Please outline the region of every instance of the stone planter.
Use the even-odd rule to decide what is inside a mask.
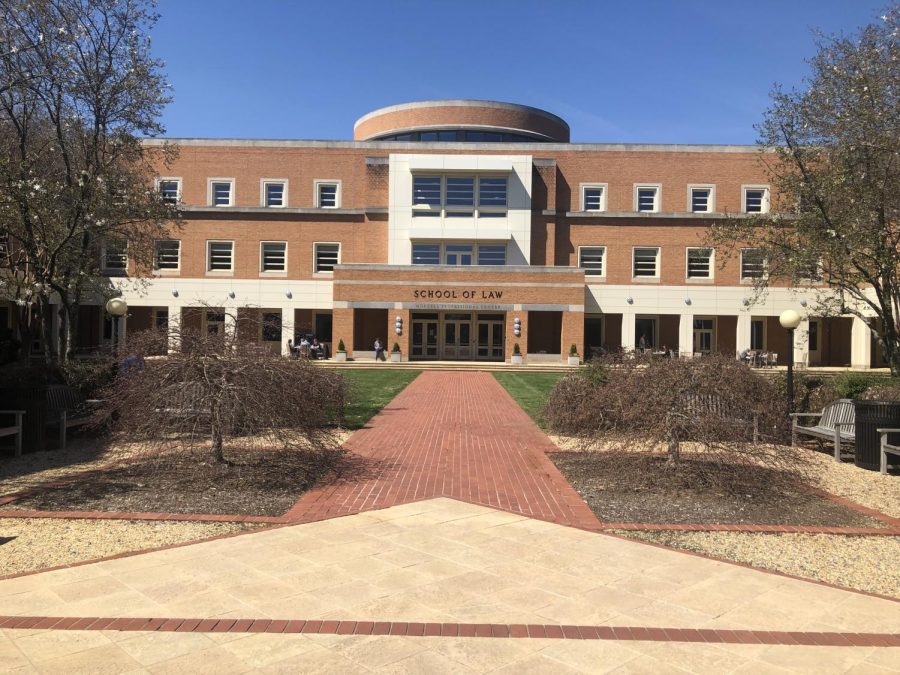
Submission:
[[[397,363],[401,363],[402,357],[401,352],[391,352],[391,362]]]
[[[580,357],[577,355],[569,355],[567,358],[568,365],[572,366],[576,366],[580,365]]]
[[[334,358],[336,362],[346,362],[347,358],[347,353],[345,352],[340,352],[340,351],[335,353]]]
[[[521,354],[517,355],[516,356],[515,354],[511,356],[511,364],[516,365],[522,365],[523,363],[523,358]]]

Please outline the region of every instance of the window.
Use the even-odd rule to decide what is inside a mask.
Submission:
[[[713,250],[709,248],[687,248],[687,279],[713,279]]]
[[[688,186],[689,198],[689,211],[693,213],[710,213],[714,211],[714,186]]]
[[[506,177],[486,176],[428,176],[418,175],[413,177],[413,217],[471,218],[476,216],[480,218],[501,218],[507,216],[508,181]]]
[[[656,185],[635,185],[635,211],[642,212],[659,212],[659,202],[660,186]]]
[[[473,264],[473,246],[470,244],[449,244],[445,246],[445,265],[452,265],[468,266]]]
[[[329,273],[333,272],[334,266],[339,264],[340,244],[336,243],[315,243],[314,248],[315,265],[313,270],[317,273]]]
[[[207,241],[208,255],[208,261],[207,270],[211,272],[229,272],[233,271],[233,254],[234,242],[230,241]]]
[[[124,273],[127,268],[127,244],[123,241],[110,240],[104,243],[102,250],[101,268],[104,272],[113,273]]]
[[[261,242],[261,272],[286,272],[286,250],[287,246],[286,242]]]
[[[280,342],[282,335],[282,327],[281,314],[276,312],[264,312],[261,316],[261,339],[265,342]]]
[[[764,320],[758,319],[751,320],[750,343],[750,349],[756,351],[763,351],[766,347],[765,335],[766,323]]]
[[[159,178],[157,181],[157,189],[161,196],[163,202],[169,204],[177,204],[181,198],[181,178]]]
[[[233,179],[210,179],[209,184],[209,201],[210,205],[218,207],[225,207],[233,205]]]
[[[763,278],[765,270],[765,262],[762,251],[759,249],[748,248],[741,251],[741,280]]]
[[[440,264],[441,257],[439,244],[413,244],[412,249],[412,264],[435,265]]]
[[[506,245],[491,245],[483,244],[478,246],[478,265],[494,265],[501,266],[506,264]]]
[[[595,247],[579,247],[579,257],[578,266],[585,270],[586,276],[605,276],[604,260],[606,248],[601,246]]]
[[[817,352],[819,348],[819,325],[818,321],[812,320],[808,322],[808,350],[811,352]]]
[[[766,213],[769,209],[769,202],[768,187],[764,186],[743,186],[743,204],[745,213]]]
[[[317,208],[340,208],[340,185],[339,181],[316,181],[315,185],[316,201]]]
[[[262,200],[263,206],[273,208],[285,207],[287,204],[287,181],[264,180],[262,183]]]
[[[154,242],[154,269],[159,270],[178,270],[180,266],[180,240],[159,240]]]
[[[601,185],[582,185],[582,211],[606,211],[606,184]]]
[[[633,276],[636,278],[651,278],[659,276],[659,259],[660,249],[657,247],[642,247],[633,249]]]

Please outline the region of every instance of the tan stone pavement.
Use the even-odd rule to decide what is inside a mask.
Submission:
[[[304,524],[18,578],[0,582],[0,615],[58,616],[322,619],[429,622],[564,624],[841,632],[900,632],[900,603],[888,601],[447,499],[441,498],[315,523]],[[600,640],[494,639],[472,638],[26,630],[0,630],[0,668],[5,672],[440,672],[739,672],[900,673],[900,648],[805,647]]]

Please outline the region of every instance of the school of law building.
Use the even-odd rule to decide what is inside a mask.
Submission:
[[[772,288],[762,303],[751,303],[753,279],[764,273],[764,262],[751,246],[729,259],[706,246],[706,232],[716,218],[767,211],[772,197],[756,146],[571,144],[568,123],[551,113],[523,105],[476,100],[439,100],[396,105],[369,113],[355,123],[352,141],[175,139],[180,155],[158,175],[156,189],[184,209],[183,226],[157,245],[152,280],[139,287],[127,284],[128,255],[114,246],[103,251],[103,263],[113,283],[120,286],[129,306],[126,331],[179,322],[205,332],[227,330],[234,320],[246,336],[285,353],[288,339],[312,332],[334,349],[342,339],[351,359],[373,359],[373,341],[399,344],[404,360],[509,361],[517,343],[528,363],[564,361],[572,344],[583,358],[604,349],[664,348],[690,355],[715,351],[735,354],[746,348],[774,353],[783,364],[789,345],[777,317],[785,308],[797,309],[804,318],[793,345],[796,361],[813,366],[880,366],[866,323],[850,317],[827,318],[810,315],[815,289]],[[85,349],[111,338],[109,321],[99,306],[83,312],[81,332]]]

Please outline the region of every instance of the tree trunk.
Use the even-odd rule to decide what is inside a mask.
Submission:
[[[44,359],[45,364],[49,366],[57,361],[57,355],[54,350],[53,329],[52,306],[47,298],[42,298],[40,302],[40,317],[43,341]]]
[[[65,326],[65,336],[66,340],[63,361],[67,361],[74,356],[77,344],[78,307],[78,303],[68,303],[64,302]]]
[[[220,427],[213,416],[211,423],[212,427],[211,431],[212,437],[212,451],[213,457],[216,463],[228,464],[228,463],[224,456],[223,438]]]
[[[680,438],[678,433],[674,428],[670,430],[667,441],[667,447],[668,463],[675,464],[680,460]]]

